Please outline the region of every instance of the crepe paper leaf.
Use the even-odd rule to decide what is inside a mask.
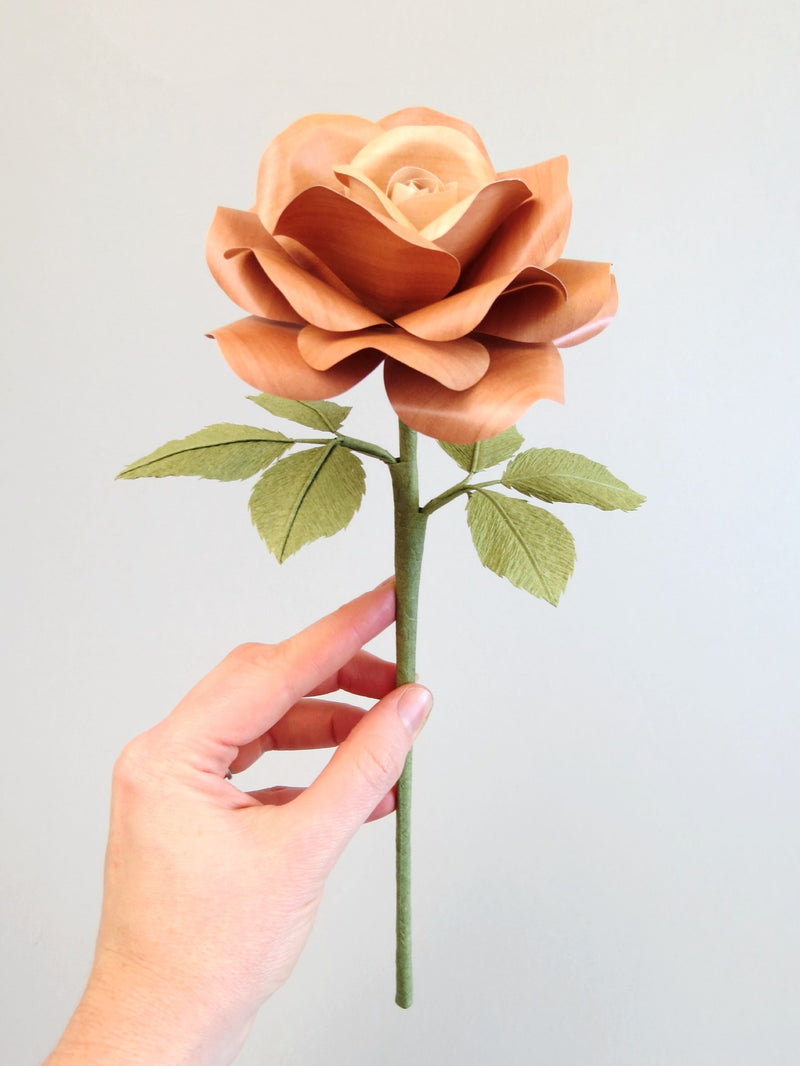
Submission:
[[[250,511],[253,523],[270,551],[281,563],[306,544],[319,538],[333,535],[346,527],[358,509],[365,490],[365,475],[362,463],[354,453],[333,441],[329,444],[301,451],[277,462],[255,483],[250,499]]]
[[[515,585],[556,606],[573,570],[575,558],[574,542],[571,534],[560,520],[545,510],[489,490],[479,489],[471,494],[467,508],[468,521],[474,543],[482,564]]]
[[[247,479],[267,467],[295,443],[280,432],[247,426],[223,423],[210,426],[183,439],[171,441],[139,460],[129,465],[117,477],[121,479],[133,479],[142,477],[193,476],[224,481]]]
[[[314,429],[336,433],[352,409],[329,401],[298,401],[263,393],[248,398],[272,414]]]
[[[549,502],[566,502],[588,504],[603,510],[635,510],[645,501],[645,497],[639,494],[611,474],[606,467],[579,454],[557,449],[529,449],[516,457],[505,470],[501,480],[505,486]]]
[[[441,447],[461,468],[470,473],[484,470],[506,460],[515,454],[523,443],[523,438],[514,425],[499,435],[470,444],[462,445],[439,441]]]

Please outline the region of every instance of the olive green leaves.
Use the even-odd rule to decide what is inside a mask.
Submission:
[[[324,438],[292,438],[273,430],[240,425],[222,424],[210,426],[181,440],[172,441],[125,468],[118,476],[125,479],[187,475],[224,481],[243,480],[260,473],[249,498],[252,521],[269,549],[281,563],[308,542],[333,535],[347,526],[359,507],[366,487],[363,465],[356,453],[358,442],[340,436],[337,431],[351,409],[329,402],[302,402],[264,395],[249,398],[274,415],[332,435]],[[311,445],[288,455],[284,454],[298,445]]]
[[[550,503],[582,503],[604,510],[635,510],[645,499],[609,472],[606,467],[581,455],[558,449],[529,449],[514,456],[524,441],[513,427],[497,437],[470,445],[456,445],[440,442],[442,447],[467,474],[466,478],[426,506],[429,514],[462,494],[468,495],[467,518],[474,545],[484,566],[534,595],[556,606],[574,568],[575,554],[574,541],[566,526],[548,510],[491,489],[498,486]],[[472,483],[473,475],[507,460],[511,459],[503,472],[492,480]]]

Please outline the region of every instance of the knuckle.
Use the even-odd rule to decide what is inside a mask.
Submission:
[[[228,655],[228,660],[241,667],[254,667],[258,669],[263,669],[273,666],[277,657],[277,646],[255,642],[248,642],[238,645]]]
[[[395,783],[402,769],[400,757],[394,750],[388,747],[377,747],[371,746],[358,749],[356,753],[355,764],[358,773],[372,791],[383,794],[389,787]]]
[[[128,742],[122,750],[114,765],[112,776],[113,783],[115,788],[127,791],[138,791],[150,773],[151,757],[150,746],[146,733]]]

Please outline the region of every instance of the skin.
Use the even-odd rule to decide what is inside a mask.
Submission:
[[[249,644],[236,649],[189,693],[165,720],[127,745],[115,766],[102,914],[93,969],[83,997],[61,1041],[44,1066],[130,1066],[141,1064],[216,1066],[233,1061],[261,1004],[287,979],[309,935],[328,874],[360,824],[394,810],[393,791],[408,752],[431,708],[430,692],[417,684],[394,689],[394,666],[366,653],[362,647],[394,620],[394,585],[390,580],[276,646]],[[224,775],[244,770],[269,750],[336,747],[330,762],[309,788],[242,792]],[[371,711],[327,699],[308,699],[339,690],[378,699]]]

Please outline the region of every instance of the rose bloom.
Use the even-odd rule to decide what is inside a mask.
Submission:
[[[524,168],[496,173],[479,135],[465,122],[426,108],[408,108],[375,122],[349,115],[311,115],[294,122],[268,145],[260,163],[255,205],[251,212],[219,207],[207,238],[207,261],[218,284],[250,316],[212,332],[230,366],[245,381],[264,392],[301,400],[327,399],[348,389],[383,361],[386,393],[398,416],[413,429],[442,440],[466,444],[504,431],[538,398],[563,401],[563,372],[559,348],[586,340],[607,326],[616,309],[616,288],[609,264],[561,259],[572,211],[565,156]]]

